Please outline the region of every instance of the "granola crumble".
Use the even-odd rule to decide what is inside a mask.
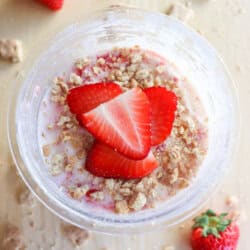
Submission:
[[[44,145],[42,149],[43,150],[43,154],[46,158],[47,157],[50,155],[50,145]]]
[[[21,41],[17,40],[5,39],[0,39],[0,58],[7,60],[9,60],[14,63],[16,63],[21,62],[23,58],[23,54],[22,45]]]
[[[129,212],[129,208],[127,202],[124,200],[120,200],[122,201],[117,201],[115,204],[115,212],[121,214],[127,214]]]
[[[50,173],[53,175],[58,175],[62,173],[64,169],[65,165],[65,155],[61,154],[56,154],[54,155],[53,156],[51,162]]]
[[[68,76],[54,78],[53,84],[49,98],[58,113],[54,121],[49,121],[45,128],[50,135],[54,132],[53,146],[47,143],[42,144],[42,151],[49,166],[49,171],[56,179],[59,186],[73,198],[82,202],[86,199],[90,200],[101,205],[105,203],[106,195],[111,202],[114,212],[119,213],[127,213],[153,207],[156,203],[167,199],[189,185],[205,155],[207,150],[207,132],[206,123],[197,119],[190,110],[184,98],[184,90],[179,87],[179,82],[187,84],[187,80],[176,72],[176,68],[171,64],[154,55],[136,46],[132,48],[115,48],[111,51],[97,57],[79,58],[75,64],[75,70]],[[97,80],[106,81],[113,81],[121,86],[124,91],[137,86],[142,88],[154,86],[163,86],[177,94],[178,101],[176,117],[171,134],[166,141],[151,149],[160,166],[148,176],[138,180],[132,180],[106,179],[94,176],[84,169],[84,164],[87,154],[93,143],[93,137],[80,126],[75,116],[70,112],[66,102],[67,91],[74,87]],[[49,111],[50,104],[42,107]]]
[[[146,196],[142,193],[141,192],[139,193],[134,195],[129,201],[129,207],[134,210],[137,211],[142,209],[145,205],[147,201],[147,200]]]

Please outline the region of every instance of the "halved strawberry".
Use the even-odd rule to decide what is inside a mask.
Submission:
[[[151,146],[157,145],[161,143],[170,135],[175,117],[175,113],[177,106],[177,99],[176,95],[172,92],[163,87],[152,87],[144,89],[144,90],[149,100],[151,108],[151,135],[152,133],[151,142]]]
[[[134,88],[118,96],[111,100],[100,105],[94,109],[86,113],[82,114],[82,123],[89,132],[100,141],[108,145],[130,159],[140,160],[146,157],[150,149],[151,143],[150,139],[151,135],[150,130],[150,105],[146,94],[139,88]]]
[[[118,95],[122,93],[120,86],[116,84],[111,82],[106,82],[108,83],[101,83],[89,84],[77,87],[69,90],[67,97],[67,102],[70,108],[70,112],[77,114],[78,116],[83,113],[87,112],[93,109],[102,103],[103,103],[112,99]]]
[[[132,160],[122,155],[103,143],[95,142],[87,157],[86,164],[86,169],[94,175],[109,178],[117,178],[128,179],[141,178],[151,173],[158,165],[158,164],[151,151],[145,159],[141,160]]]
[[[64,1],[65,0],[38,0],[42,3],[48,7],[52,10],[57,11],[55,10],[60,10],[62,8]]]

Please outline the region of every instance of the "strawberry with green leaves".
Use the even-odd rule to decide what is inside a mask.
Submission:
[[[193,250],[236,250],[239,237],[240,234],[238,225],[234,222],[232,220],[226,219],[227,213],[223,213],[218,215],[212,210],[207,210],[207,211],[194,219],[194,223],[191,238],[191,245]]]

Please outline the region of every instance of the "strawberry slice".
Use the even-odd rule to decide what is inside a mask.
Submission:
[[[157,145],[161,143],[170,135],[175,117],[175,113],[177,106],[177,99],[176,95],[172,92],[163,87],[152,87],[144,89],[144,90],[149,100],[151,108],[151,135],[152,133],[151,142],[151,146]]]
[[[45,5],[52,10],[56,11],[61,9],[64,3],[64,0],[39,0],[41,3]]]
[[[86,162],[86,169],[94,175],[109,178],[115,178],[130,179],[141,178],[145,176],[150,174],[158,165],[158,164],[151,151],[148,155],[144,160],[132,160],[122,155],[103,143],[95,142],[93,146],[88,155]]]
[[[106,83],[101,83],[89,84],[74,88],[69,90],[67,97],[67,102],[70,108],[70,112],[77,114],[78,116],[83,113],[87,112],[93,109],[102,103],[103,103],[112,99],[118,95],[122,93],[120,86],[114,83],[110,82]]]
[[[108,145],[120,153],[129,158],[136,160],[140,160],[146,157],[150,149],[151,143],[150,139],[151,135],[150,128],[150,105],[146,94],[139,88],[134,88],[101,105],[86,113],[82,114],[82,123],[89,132],[100,141]]]

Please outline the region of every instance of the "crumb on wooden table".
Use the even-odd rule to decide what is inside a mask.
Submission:
[[[226,205],[232,208],[232,207],[235,208],[238,206],[239,202],[239,201],[238,197],[234,196],[235,195],[231,195],[225,198],[227,199],[225,201]]]
[[[84,244],[89,238],[89,233],[88,231],[77,227],[72,225],[68,225],[63,227],[63,232],[66,238],[76,247],[76,246],[80,246]]]
[[[167,12],[167,16],[168,15],[172,16],[186,23],[187,22],[192,18],[193,18],[194,14],[193,10],[190,8],[181,3],[175,3],[171,5]]]
[[[10,224],[9,223],[6,227],[5,231],[4,229],[4,234],[2,244],[2,250],[23,250],[25,249],[25,245],[24,241],[23,236],[20,230],[17,226]]]
[[[30,207],[34,206],[35,200],[33,194],[27,189],[23,189],[25,190],[21,190],[18,194],[17,198],[18,204],[22,205],[26,205]]]
[[[0,39],[0,58],[4,59],[5,60],[9,60],[14,63],[17,63],[22,61],[23,57],[23,52],[22,45],[21,41],[13,39]]]

